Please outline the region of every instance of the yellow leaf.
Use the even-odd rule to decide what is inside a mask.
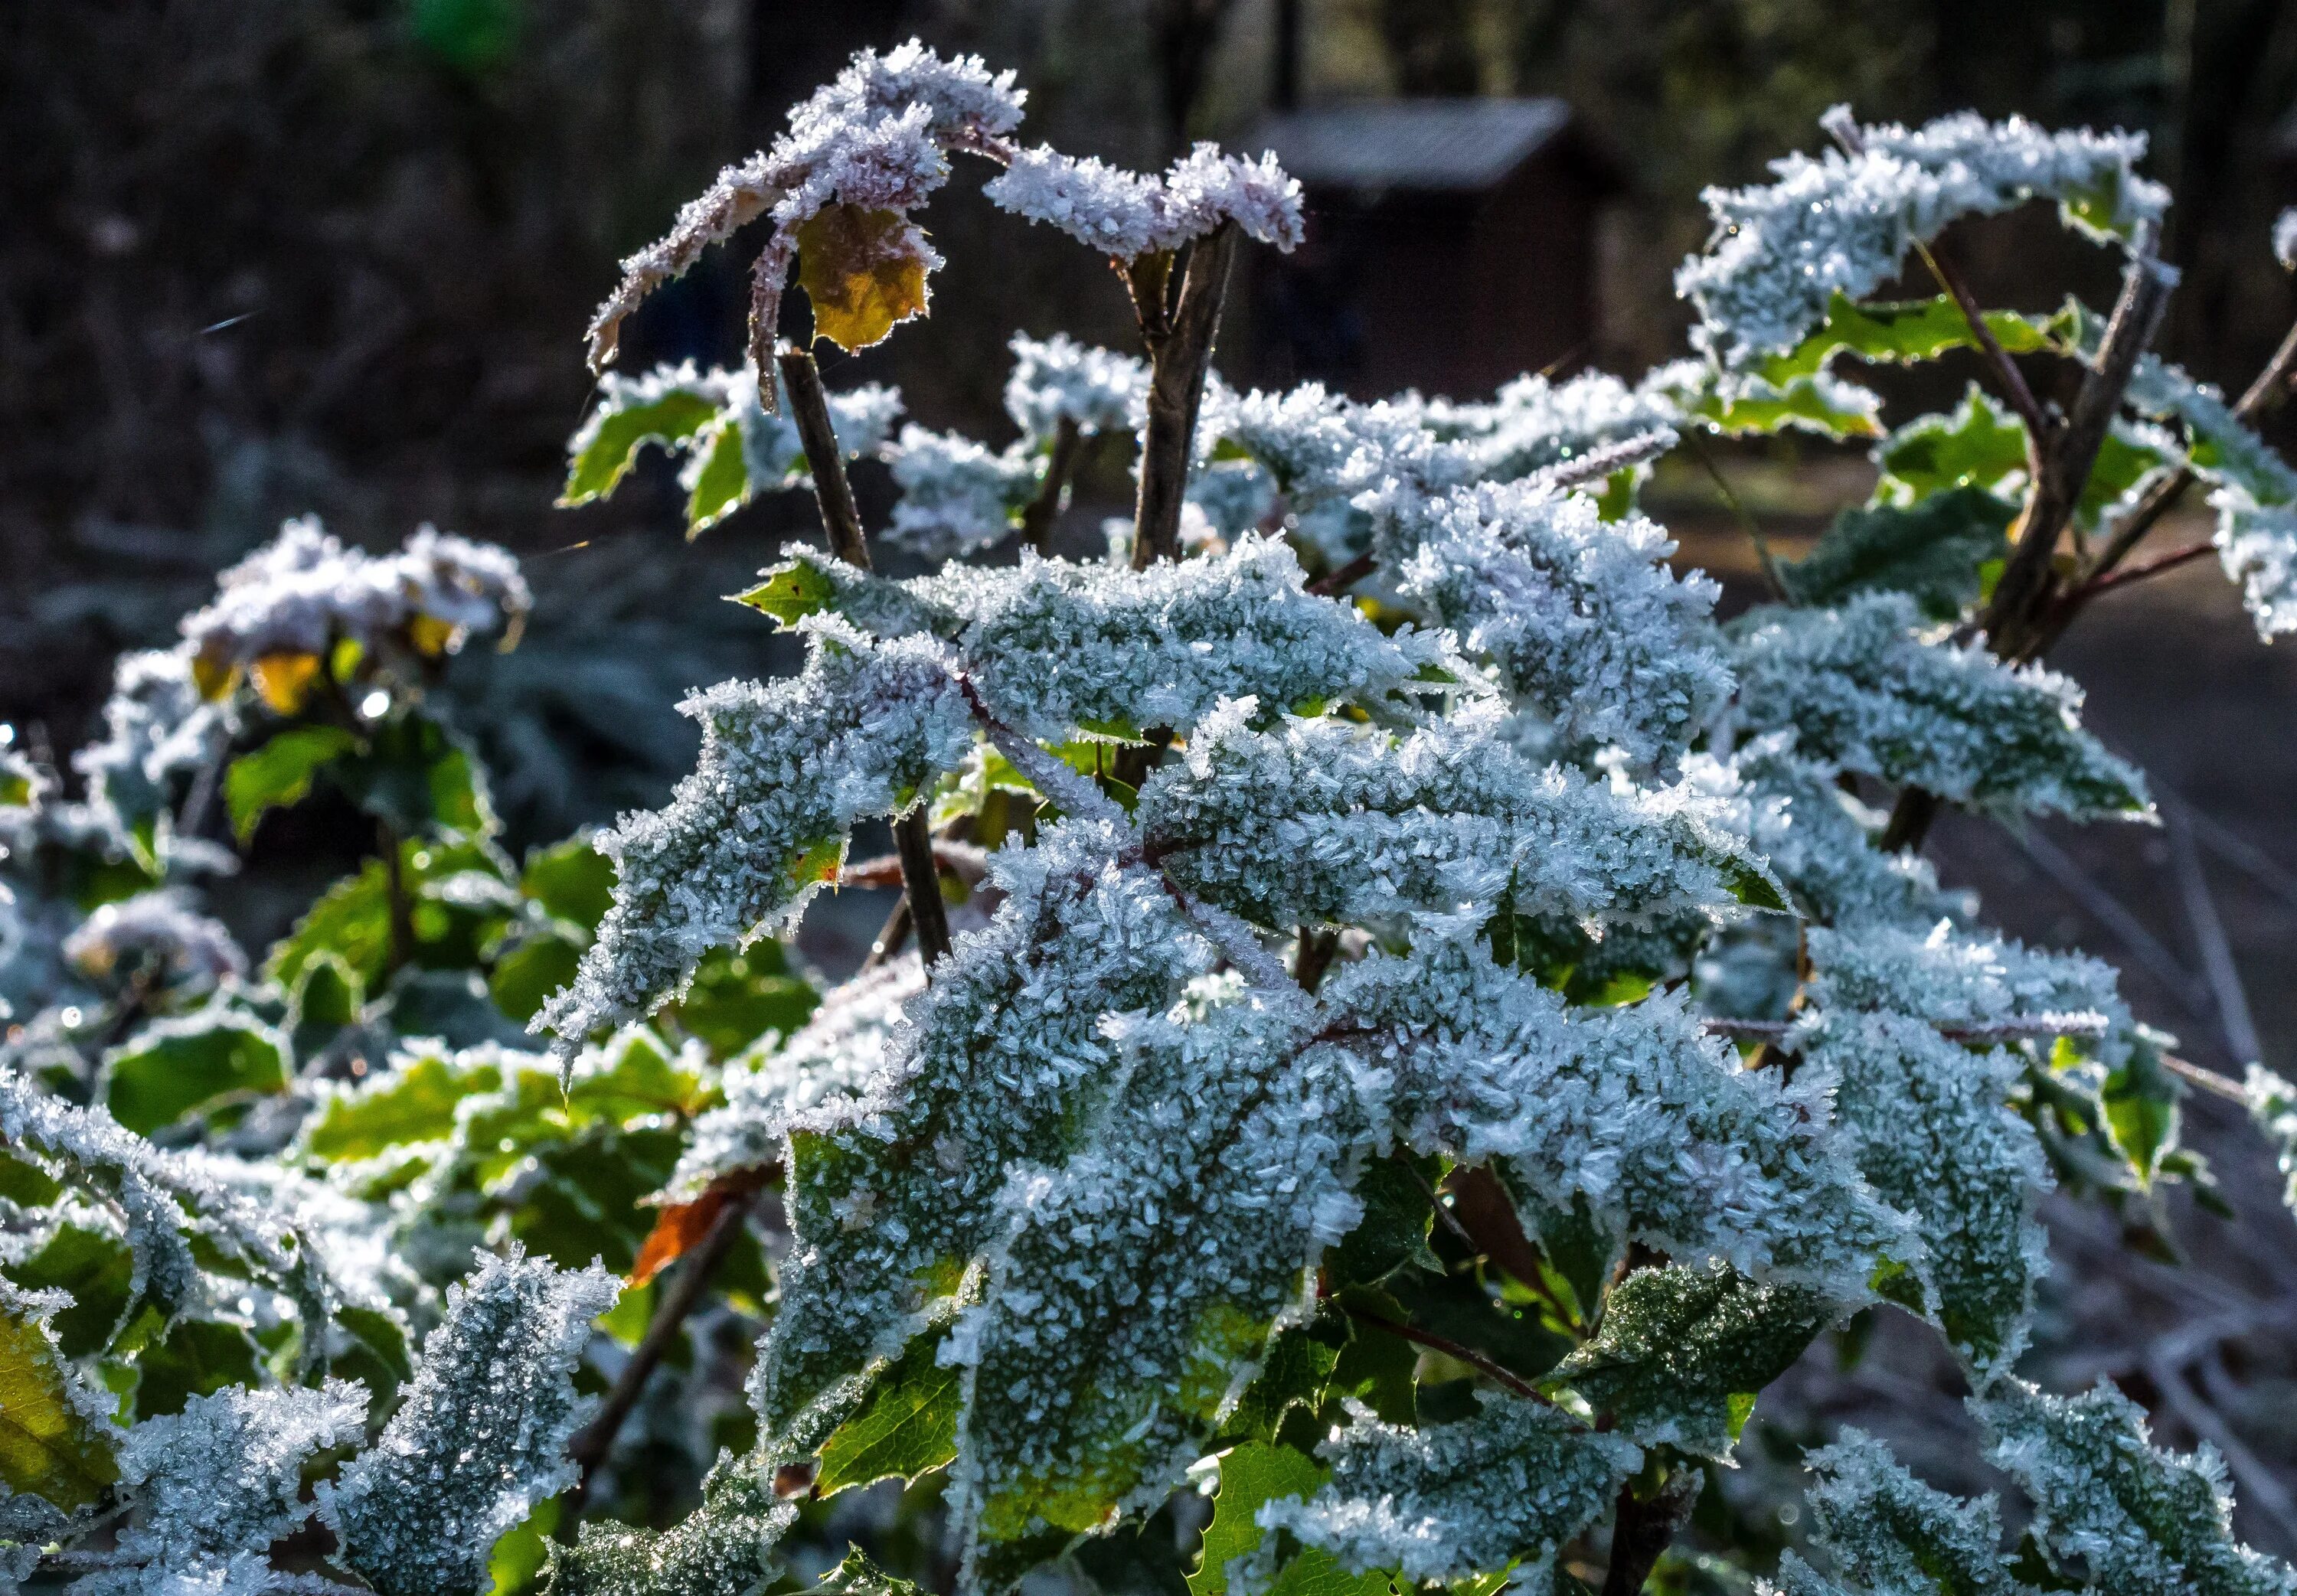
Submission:
[[[89,1418],[74,1399],[71,1375],[42,1320],[43,1310],[12,1291],[0,1292],[0,1478],[10,1491],[34,1494],[69,1512],[93,1504],[119,1477],[110,1436],[101,1423]]]
[[[237,665],[226,658],[218,658],[202,652],[193,657],[192,663],[192,670],[195,685],[203,698],[210,702],[218,701],[228,695],[237,684],[239,672]]]
[[[934,259],[922,233],[900,212],[832,203],[799,227],[800,282],[812,302],[816,334],[852,352],[881,341],[896,324],[926,313],[928,298],[926,275]]]
[[[450,651],[458,640],[462,629],[452,623],[425,613],[417,613],[409,621],[408,629],[411,645],[418,654],[429,658],[437,658]]]
[[[321,670],[321,660],[315,653],[273,653],[258,657],[250,670],[256,691],[268,706],[284,716],[299,712]]]

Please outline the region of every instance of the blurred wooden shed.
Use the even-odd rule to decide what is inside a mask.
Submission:
[[[1624,186],[1620,166],[1585,134],[1567,103],[1549,97],[1352,102],[1273,114],[1239,147],[1271,150],[1306,190],[1308,241],[1288,258],[1256,251],[1254,366],[1262,383],[1324,382],[1363,399],[1410,388],[1459,398],[1482,396],[1519,374],[1585,358],[1597,331],[1597,215],[1602,202]]]

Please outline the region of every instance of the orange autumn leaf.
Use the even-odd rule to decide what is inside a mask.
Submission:
[[[630,1287],[644,1286],[663,1270],[704,1242],[729,1203],[746,1197],[764,1185],[778,1168],[778,1164],[761,1169],[739,1169],[720,1178],[693,1201],[666,1205],[642,1245],[627,1280]]]
[[[923,234],[901,212],[832,203],[798,227],[799,280],[812,303],[816,334],[852,352],[882,341],[896,324],[926,313],[928,298],[926,275],[934,259]]]

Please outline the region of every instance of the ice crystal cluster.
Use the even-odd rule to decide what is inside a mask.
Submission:
[[[1986,396],[1896,426],[1830,363],[1931,361],[1985,344],[1955,302],[1861,303],[1946,223],[2042,196],[2145,260],[2165,197],[2136,172],[2140,140],[1952,118],[1915,131],[1828,119],[1842,149],[1711,202],[1720,231],[1682,282],[1704,319],[1697,355],[1641,378],[1523,376],[1487,399],[1233,389],[1162,315],[1207,300],[1194,262],[1301,238],[1300,192],[1273,164],[1199,146],[1157,177],[1018,146],[1013,78],[910,45],[855,61],[636,258],[592,331],[602,360],[632,306],[739,226],[767,218],[749,368],[610,377],[570,447],[567,504],[611,494],[649,446],[678,457],[690,530],[868,461],[899,495],[883,534],[929,569],[903,578],[798,543],[738,599],[799,638],[794,673],[696,690],[697,762],[660,809],[512,858],[469,746],[422,703],[466,634],[515,628],[530,599],[507,555],[427,531],[375,557],[299,522],[227,573],[175,647],[123,660],[97,741],[60,769],[0,749],[0,1583],[115,1596],[368,1590],[384,1596],[735,1596],[819,1581],[822,1596],[899,1596],[918,1587],[840,1550],[848,1536],[969,1596],[1071,1584],[1208,1596],[1380,1596],[1411,1588],[1699,1583],[1675,1552],[1706,1473],[1751,1452],[1764,1393],[1829,1331],[1898,1312],[1931,1328],[1962,1366],[1977,1433],[2024,1503],[1957,1501],[1853,1429],[1807,1452],[1807,1533],[1755,1587],[1806,1596],[2071,1590],[2297,1594],[2297,1575],[2237,1542],[2219,1458],[2161,1451],[2122,1394],[2048,1394],[2019,1379],[2049,1257],[2040,1199],[2108,1200],[2130,1234],[2166,1231],[2165,1188],[2209,1177],[2178,1138],[2184,1082],[2243,1098],[2297,1189],[2297,1090],[2260,1064],[2240,1086],[2171,1057],[2096,961],[1996,936],[1912,846],[1938,804],[2005,821],[2148,819],[2144,778],[2082,728],[2080,689],[2036,662],[2105,577],[2145,496],[2203,479],[2221,515],[2217,546],[2267,637],[2288,629],[2293,472],[2216,393],[2141,354],[2046,572],[2013,531],[2041,505],[2016,410]],[[1003,165],[991,198],[1118,262],[1148,356],[1017,336],[1000,443],[907,425],[889,389],[818,396],[801,354],[772,349],[792,267],[820,334],[855,348],[927,309],[921,210],[962,152]],[[1881,484],[1791,564],[1758,548],[1771,596],[1733,619],[1636,496],[1678,443],[1791,428],[1874,440]],[[383,847],[255,958],[204,912],[197,885],[261,819],[327,784],[383,823]],[[783,944],[820,893],[901,879],[905,896],[868,964],[826,994]],[[1052,531],[1083,458],[1132,460],[1144,512],[1088,558]],[[1988,313],[1987,339],[2107,383],[2105,320],[2078,306],[2049,317]],[[1164,1507],[1193,1484],[1214,1495],[1209,1520]],[[2055,607],[2013,613],[2013,566]]]

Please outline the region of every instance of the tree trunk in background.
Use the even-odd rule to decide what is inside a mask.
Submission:
[[[1151,49],[1158,72],[1159,102],[1165,120],[1165,141],[1170,152],[1177,156],[1188,149],[1193,116],[1202,95],[1210,62],[1231,6],[1231,0],[1151,0],[1148,9]]]

